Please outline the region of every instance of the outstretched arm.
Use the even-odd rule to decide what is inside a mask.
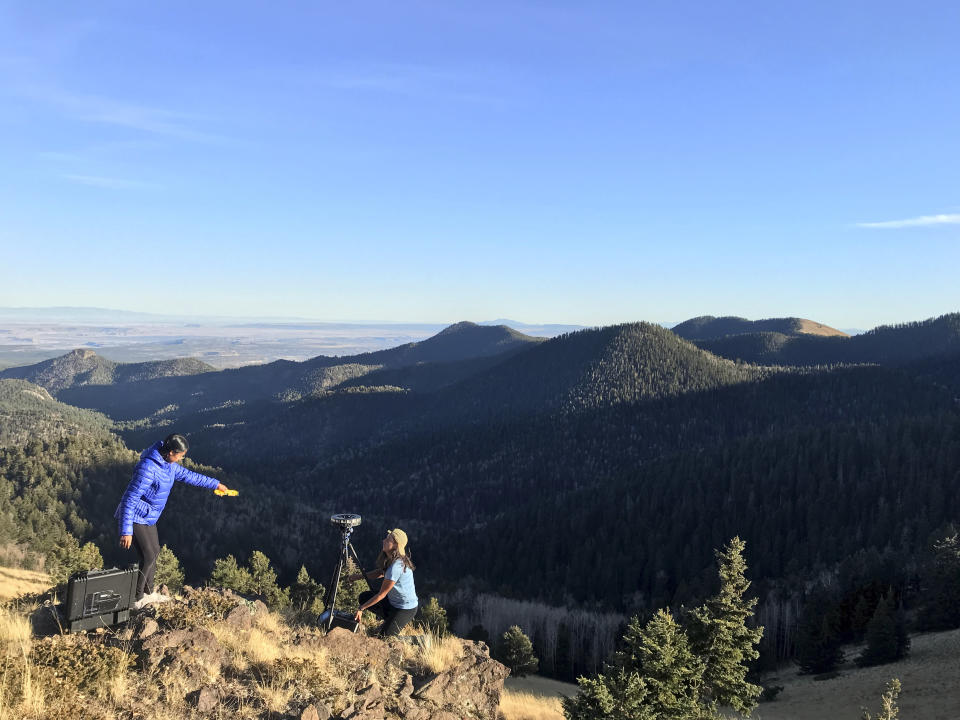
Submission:
[[[174,473],[175,480],[180,481],[195,486],[213,490],[221,487],[222,483],[215,479],[187,469],[178,464]],[[227,489],[224,484],[222,489]]]

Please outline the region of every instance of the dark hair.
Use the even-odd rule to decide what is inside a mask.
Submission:
[[[160,451],[163,454],[185,452],[187,452],[189,448],[189,444],[187,440],[183,435],[177,434],[171,434],[164,439]]]

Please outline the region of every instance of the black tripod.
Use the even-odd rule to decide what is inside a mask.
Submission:
[[[354,528],[361,523],[361,516],[353,514],[336,514],[331,517],[331,523],[339,527],[341,532],[341,545],[338,559],[331,582],[327,590],[324,600],[325,609],[318,619],[319,625],[329,631],[335,623],[355,631],[358,626],[352,614],[333,611],[343,571],[352,556],[359,570],[361,566],[359,558],[350,540]],[[367,579],[368,587],[373,590],[372,583]]]

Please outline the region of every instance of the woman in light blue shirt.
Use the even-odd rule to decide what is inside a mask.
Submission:
[[[397,528],[389,531],[383,541],[382,550],[376,562],[376,569],[366,573],[368,579],[384,578],[379,591],[368,591],[360,594],[359,599],[360,606],[354,618],[359,622],[364,610],[369,610],[382,617],[384,623],[380,631],[382,637],[396,636],[416,616],[418,605],[413,575],[415,567],[407,555],[407,535],[401,529]]]

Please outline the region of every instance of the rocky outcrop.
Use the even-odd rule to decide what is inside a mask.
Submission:
[[[259,705],[257,686],[265,682],[289,688],[289,698],[283,707],[272,706],[262,717],[276,720],[378,720],[398,718],[409,720],[496,720],[504,681],[509,671],[491,658],[485,644],[459,640],[448,666],[439,672],[426,672],[422,651],[414,638],[383,640],[338,628],[326,634],[311,626],[290,627],[271,616],[260,601],[244,598],[229,591],[187,589],[183,597],[148,609],[133,620],[120,640],[135,653],[140,671],[161,680],[165,687],[174,687],[197,717],[215,716],[228,707]],[[237,665],[237,652],[242,652],[248,637],[263,642],[264,633],[273,634],[270,640],[278,652],[270,659],[249,657]]]

